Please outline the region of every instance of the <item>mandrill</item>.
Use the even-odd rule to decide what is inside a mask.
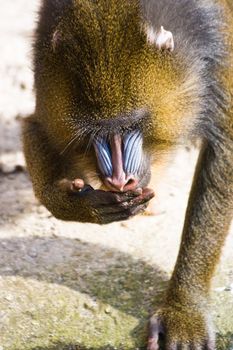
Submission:
[[[211,281],[233,214],[233,7],[230,0],[43,0],[34,42],[34,60],[36,103],[35,113],[26,119],[23,126],[24,151],[35,194],[54,216],[60,219],[103,224],[126,219],[143,211],[155,194],[148,187],[153,163],[176,146],[190,140],[201,140],[201,148],[187,209],[178,259],[161,307],[150,320],[148,350],[159,350],[159,334],[164,334],[166,350],[215,350],[215,341],[208,310],[208,301]]]

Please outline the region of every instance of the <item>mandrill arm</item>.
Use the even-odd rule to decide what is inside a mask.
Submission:
[[[158,350],[158,333],[165,333],[166,345],[165,350],[177,349],[182,344],[181,349],[198,349],[215,350],[214,336],[208,315],[207,303],[209,295],[211,279],[220,256],[221,250],[231,222],[233,209],[233,172],[232,168],[233,160],[233,153],[229,143],[214,148],[208,144],[200,155],[187,210],[179,256],[173,273],[163,306],[150,321],[150,336],[148,350]]]
[[[85,185],[81,178],[74,179],[69,177],[65,170],[64,161],[58,153],[51,147],[47,136],[40,124],[33,119],[33,117],[30,117],[25,120],[23,128],[23,134],[24,150],[27,162],[28,169],[32,180],[35,193],[39,199],[56,218],[64,220],[104,224],[127,219],[137,214],[145,209],[150,199],[154,196],[153,192],[147,189],[141,190],[137,190],[125,193],[108,192],[100,190],[94,190],[91,186]]]

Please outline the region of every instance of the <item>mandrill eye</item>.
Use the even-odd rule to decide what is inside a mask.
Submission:
[[[99,168],[103,175],[107,177],[111,177],[113,172],[113,170],[111,158],[111,154],[109,142],[108,143],[106,139],[96,136],[93,143],[95,150],[96,154]]]
[[[133,131],[125,136],[123,141],[124,145],[124,170],[127,175],[137,174],[140,168],[142,157],[142,148],[143,142],[142,135],[140,131]]]

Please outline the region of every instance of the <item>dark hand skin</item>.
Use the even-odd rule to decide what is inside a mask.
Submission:
[[[84,184],[83,180],[79,179],[72,180],[63,179],[57,184],[61,191],[65,191],[69,195],[74,198],[76,198],[79,205],[83,205],[90,209],[90,216],[86,218],[87,222],[91,222],[101,224],[107,224],[116,221],[126,220],[133,216],[137,215],[145,210],[149,202],[154,196],[154,192],[149,189],[130,191],[121,193],[117,192],[99,190],[95,190],[89,185]]]

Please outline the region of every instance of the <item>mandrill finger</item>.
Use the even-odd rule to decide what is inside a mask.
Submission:
[[[147,204],[143,204],[139,205],[130,209],[129,210],[130,216],[134,216],[143,212],[144,212],[147,207]]]
[[[110,200],[106,203],[101,204],[102,211],[106,213],[128,212],[128,215],[131,216],[135,215],[140,212],[146,209],[147,205],[149,201],[153,196],[153,194],[149,191],[137,197],[132,198],[134,199],[128,197],[126,201],[122,201],[122,198],[118,198],[118,194],[114,194],[116,198],[115,199],[115,204],[114,202],[110,202]],[[126,199],[126,197],[123,198]]]
[[[114,222],[123,221],[127,220],[131,217],[130,216],[127,212],[121,212],[117,213],[108,213],[107,216],[105,212],[101,217],[102,219],[102,224],[106,224]]]
[[[121,210],[114,210],[108,213],[112,218],[112,220],[117,221],[126,220],[133,217],[134,216],[140,213],[142,213],[146,208],[147,206],[148,205],[144,204],[133,208],[127,209],[122,210],[122,207]]]
[[[165,348],[167,349],[165,350],[178,350],[178,346],[177,342],[169,342],[167,343]]]
[[[159,345],[155,338],[149,338],[148,343],[147,350],[159,350]]]
[[[131,206],[135,206],[138,205],[143,204],[151,200],[155,195],[153,190],[147,188],[143,190],[142,194],[134,198],[129,202]]]
[[[215,350],[216,346],[215,348],[215,341],[214,336],[210,336],[212,337],[208,337],[210,338],[206,341],[204,349],[207,350]]]
[[[124,217],[124,221],[125,220],[142,212],[146,209],[147,205],[148,204],[143,204],[136,207],[130,208],[125,208],[121,206],[114,206],[102,208],[102,212],[101,210],[103,216],[109,215],[110,216],[115,220],[115,216],[117,218]]]
[[[202,347],[204,346],[199,344],[201,343],[196,343],[192,342],[189,347],[189,350],[201,350],[206,349]]]
[[[126,204],[131,200],[141,195],[142,191],[143,190],[138,190],[127,192],[122,192],[124,193],[106,191],[98,190],[99,191],[95,191],[100,195],[102,200],[101,204],[103,207],[111,205],[121,205],[121,203],[124,207],[128,206]]]
[[[131,200],[130,202],[120,202],[122,203],[117,202],[115,205],[111,203],[110,205],[110,202],[107,206],[106,204],[100,206],[101,209],[103,214],[110,214],[114,215],[116,213],[124,213],[130,217],[138,214],[142,212],[147,208],[148,204],[148,199],[143,199],[145,198],[141,199],[135,203],[135,202]]]

